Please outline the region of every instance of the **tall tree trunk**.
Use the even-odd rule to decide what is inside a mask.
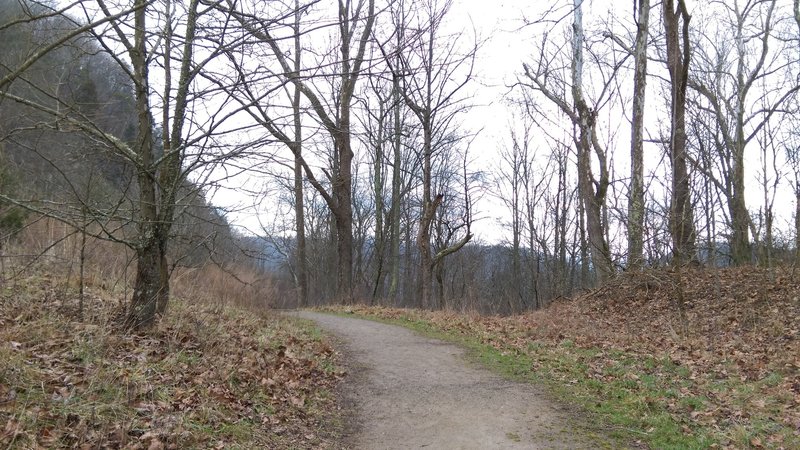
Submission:
[[[399,75],[395,74],[393,78],[393,94],[394,120],[392,186],[392,192],[390,214],[390,274],[391,278],[389,290],[389,297],[397,303],[397,294],[400,275],[400,233],[401,211],[400,207],[402,134],[401,129],[401,99]]]
[[[380,294],[382,297],[384,290],[384,272],[386,237],[384,218],[384,201],[383,197],[384,193],[383,160],[384,123],[385,106],[381,98],[379,109],[379,119],[376,142],[373,169],[373,190],[375,201],[375,248],[376,272],[373,291],[371,298],[373,302]]]
[[[353,231],[352,208],[352,168],[353,152],[350,145],[349,131],[339,137],[341,141],[337,143],[339,162],[339,166],[332,185],[332,190],[336,206],[333,212],[337,236],[337,285],[336,298],[343,303],[351,303],[353,299]],[[349,130],[349,106],[342,106],[343,115],[341,119],[342,129]]]
[[[393,134],[393,153],[392,186],[390,217],[390,277],[389,296],[397,306],[397,295],[400,278],[400,248],[401,238],[400,234],[401,210],[400,206],[401,196],[402,131],[401,111],[403,99],[401,89],[400,73],[392,73]],[[405,38],[405,21],[404,16],[405,6],[403,0],[398,0],[398,14],[394,22],[395,32],[395,40],[396,54],[394,58],[395,67],[399,68],[402,64],[402,59],[399,50],[403,47]]]
[[[403,287],[403,306],[416,306],[418,298],[416,290],[408,286],[410,281],[417,276],[413,262],[414,251],[410,251],[415,244],[413,233],[412,219],[409,208],[406,204],[403,211],[404,217],[404,240],[404,274],[402,278],[404,280]]]
[[[510,178],[511,199],[505,202],[510,202],[512,218],[511,224],[512,228],[512,265],[511,282],[506,294],[512,311],[516,310],[514,303],[523,305],[524,287],[522,282],[521,259],[522,215],[520,185],[524,185],[527,193],[530,180],[523,168],[527,166],[527,154],[523,154],[522,150],[527,144],[527,132],[525,136],[526,142],[520,143],[514,137],[511,159]],[[530,246],[530,251],[533,252],[533,246]]]
[[[731,206],[731,250],[734,264],[740,265],[752,262],[749,231],[750,217],[746,206],[745,193],[744,160],[744,152],[746,143],[744,129],[745,119],[746,74],[746,70],[744,58],[747,56],[743,33],[743,25],[737,26],[736,38],[737,54],[738,54],[736,75],[738,90],[736,94],[735,125],[732,153],[733,164],[731,178],[732,191]]]
[[[568,277],[567,258],[567,226],[569,210],[568,202],[567,169],[567,163],[566,158],[563,154],[559,156],[559,185],[558,197],[560,198],[560,208],[557,208],[554,212],[558,229],[558,238],[556,247],[558,258],[558,272],[557,277],[559,286],[558,291],[559,295],[566,296],[571,289],[573,282],[571,281],[567,282]]]
[[[686,92],[688,80],[688,68],[690,60],[689,23],[690,18],[683,0],[677,0],[677,8],[674,0],[665,0],[663,4],[663,14],[667,48],[667,60],[671,82],[672,106],[671,104],[672,122],[670,137],[670,158],[673,170],[672,179],[672,196],[670,210],[670,230],[673,243],[673,257],[678,265],[695,259],[695,237],[686,150],[687,137],[685,128]]]
[[[601,283],[611,276],[613,272],[609,248],[605,238],[604,225],[602,214],[606,187],[602,175],[595,191],[595,181],[592,173],[591,162],[593,143],[592,131],[595,125],[595,113],[586,102],[583,95],[583,46],[584,34],[582,20],[582,6],[583,0],[574,0],[573,25],[573,56],[571,64],[572,80],[572,92],[573,104],[578,116],[578,136],[576,140],[578,165],[579,193],[585,209],[587,233],[591,260],[597,276],[597,281]]]
[[[648,26],[650,11],[650,0],[637,0],[638,10],[637,31],[634,52],[634,62],[635,66],[631,147],[631,177],[630,196],[628,210],[628,265],[629,269],[637,270],[642,268],[643,262],[644,189],[643,148],[644,113],[646,94]]]
[[[137,0],[138,9],[134,12],[135,31],[133,48],[129,51],[132,62],[135,81],[135,99],[138,131],[136,146],[136,152],[140,159],[137,176],[139,187],[138,214],[138,235],[141,240],[136,248],[137,268],[133,294],[125,323],[129,328],[140,329],[149,327],[155,320],[162,283],[162,258],[161,249],[157,238],[158,228],[157,192],[152,171],[153,155],[152,115],[149,106],[149,92],[146,39],[146,0]]]
[[[587,239],[585,205],[581,196],[579,187],[578,212],[578,218],[579,226],[577,232],[579,233],[580,243],[580,254],[581,258],[580,273],[580,287],[585,288],[589,287],[590,281],[590,275],[589,270],[590,266],[589,255],[589,244]]]
[[[446,308],[445,294],[444,275],[444,270],[445,268],[443,262],[439,262],[439,263],[435,265],[435,275],[437,288],[436,291],[436,295],[437,299],[436,306],[437,309],[442,310]]]
[[[294,198],[296,241],[296,285],[298,306],[303,307],[308,306],[308,285],[307,252],[305,229],[302,154],[302,124],[300,107],[301,93],[300,88],[295,84],[292,103],[294,127]],[[300,24],[301,12],[299,0],[295,0],[294,45],[294,69],[298,74],[301,69],[301,59]]]
[[[133,294],[125,325],[134,329],[143,329],[152,325],[156,318],[157,304],[161,286],[160,256],[157,244],[152,244],[138,248],[136,252],[137,264],[136,275]]]
[[[417,307],[424,308],[432,306],[431,301],[433,258],[430,241],[431,227],[437,210],[443,199],[443,195],[439,194],[432,199],[432,134],[429,115],[425,115],[423,122],[423,178],[422,183],[423,187],[422,208],[417,236],[417,245],[419,252],[419,282],[417,288]]]
[[[800,265],[800,180],[796,180],[795,183],[795,265]]]

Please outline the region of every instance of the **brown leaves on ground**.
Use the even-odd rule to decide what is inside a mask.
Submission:
[[[295,323],[251,312],[174,301],[166,318],[147,335],[130,335],[115,327],[113,319],[119,312],[107,293],[89,295],[83,319],[77,319],[76,304],[50,277],[32,277],[4,287],[0,299],[0,448],[121,448],[154,450],[176,448],[302,448],[329,447],[332,438],[327,415],[336,408],[330,391],[342,375],[333,369],[334,352],[327,342],[315,337]]]
[[[639,401],[654,410],[665,409],[683,426],[685,434],[703,429],[723,446],[761,448],[789,448],[800,440],[800,275],[789,268],[767,270],[753,267],[723,269],[684,268],[681,272],[656,270],[623,275],[599,289],[568,299],[559,300],[544,310],[508,317],[484,317],[447,312],[425,312],[384,308],[351,307],[356,312],[392,319],[411,318],[425,320],[439,328],[474,337],[505,352],[511,351],[530,356],[535,366],[542,364],[557,379],[566,384],[576,382],[575,373],[564,367],[554,367],[541,350],[575,347],[575,367],[580,367],[582,377],[606,383],[616,382],[643,396]],[[674,397],[652,398],[650,392],[674,392]],[[644,390],[642,377],[648,378],[653,389]],[[681,293],[684,300],[683,321],[678,302]]]

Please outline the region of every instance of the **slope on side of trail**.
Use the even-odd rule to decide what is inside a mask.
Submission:
[[[87,284],[82,309],[73,285],[59,275],[59,268],[48,265],[0,282],[0,449],[176,449],[213,448],[278,449],[337,448],[338,410],[329,392],[339,384],[342,373],[335,369],[335,351],[312,327],[254,309],[246,309],[196,296],[188,300],[172,299],[169,313],[149,331],[135,334],[120,327],[126,301],[121,290],[107,290],[99,284]]]
[[[432,311],[351,305],[345,308],[348,312],[431,329],[459,339],[477,341],[503,355],[529,378],[543,382],[561,399],[578,406],[604,425],[605,432],[651,448],[771,448],[776,450],[800,447],[800,268],[790,266],[766,268],[748,266],[732,268],[706,268],[656,269],[622,274],[599,288],[557,301],[542,310],[504,317],[479,315],[452,311]]]
[[[355,405],[356,425],[351,432],[349,445],[363,449],[402,449],[425,448],[448,449],[476,449],[597,448],[598,444],[573,427],[567,414],[546,400],[542,393],[530,385],[509,381],[467,363],[463,357],[464,350],[457,346],[419,335],[405,328],[364,320],[303,311],[296,313],[299,317],[316,321],[323,328],[342,339],[350,359],[353,378],[346,386],[344,396]]]

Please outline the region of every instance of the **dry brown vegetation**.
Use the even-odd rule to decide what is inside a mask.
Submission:
[[[800,442],[800,275],[789,268],[771,269],[746,267],[727,269],[684,269],[679,275],[673,271],[650,271],[624,275],[598,289],[570,299],[561,299],[544,310],[508,317],[488,317],[450,312],[425,312],[385,308],[352,307],[348,309],[362,314],[414,322],[421,321],[454,335],[474,337],[509,356],[526,361],[527,366],[518,370],[554,382],[566,394],[609,421],[611,426],[634,430],[633,436],[656,448],[722,447],[737,448],[797,448]],[[677,301],[682,294],[685,304],[683,319]]]
[[[131,334],[120,326],[129,293],[124,254],[107,242],[94,241],[87,266],[83,309],[79,310],[78,281],[73,236],[45,252],[46,258],[20,257],[6,265],[0,292],[0,448],[329,448],[335,446],[338,416],[334,388],[343,375],[336,367],[336,354],[325,338],[314,329],[269,313],[266,308],[276,295],[269,280],[241,267],[235,277],[216,266],[176,269],[172,285],[175,298],[166,317],[146,334]],[[45,242],[53,236],[37,238],[31,227],[8,252],[42,254],[37,242]]]

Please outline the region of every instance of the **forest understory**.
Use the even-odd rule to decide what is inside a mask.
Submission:
[[[41,265],[0,285],[0,447],[5,449],[72,448],[178,449],[192,448],[336,448],[339,412],[334,390],[344,374],[337,366],[337,355],[326,338],[308,324],[283,318],[263,308],[223,301],[202,293],[215,291],[209,283],[179,282],[177,298],[171,305],[169,314],[147,333],[132,333],[122,326],[127,300],[119,290],[106,289],[103,282],[87,285],[81,310],[74,277],[66,279],[53,268]]]
[[[331,341],[307,323],[281,318],[269,310],[269,292],[236,291],[219,273],[207,268],[174,277],[175,299],[168,314],[145,334],[123,329],[126,292],[100,277],[87,276],[82,308],[76,276],[39,261],[22,273],[4,280],[0,301],[0,443],[5,448],[315,448],[340,448],[347,415],[341,410],[338,383],[347,378]],[[358,315],[397,323],[467,347],[475,360],[511,377],[547,386],[556,399],[572,407],[589,428],[636,446],[655,448],[798,448],[800,444],[800,325],[800,275],[792,268],[741,267],[720,269],[649,270],[621,275],[601,288],[556,301],[543,310],[510,316],[487,316],[468,311],[433,311],[352,305],[327,308],[333,312]]]

